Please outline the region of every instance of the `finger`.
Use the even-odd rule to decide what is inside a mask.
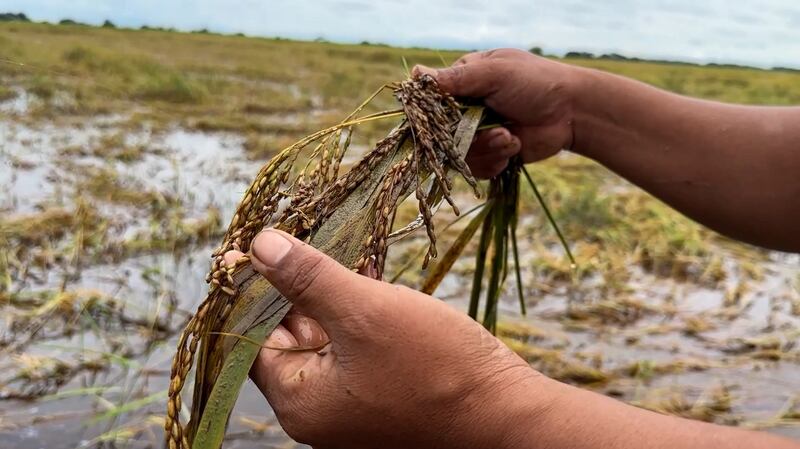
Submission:
[[[414,67],[414,75],[424,74],[428,74],[434,77],[437,81],[441,89],[455,96],[480,98],[489,96],[495,92],[496,86],[496,77],[492,76],[492,64],[477,62],[472,63],[468,62],[441,69],[434,69],[419,65]]]
[[[291,312],[282,321],[283,326],[290,332],[297,342],[299,346],[312,347],[316,347],[321,346],[328,342],[329,338],[319,323],[311,318],[296,312]]]
[[[499,154],[504,157],[509,157],[514,154],[507,154],[510,147],[515,143],[512,133],[506,127],[497,127],[486,130],[480,131],[471,145],[468,155],[471,153],[473,156],[486,156],[490,157],[496,154]]]
[[[303,352],[285,351],[269,348],[281,348],[288,349],[297,347],[298,343],[293,334],[280,323],[265,342],[250,370],[250,377],[266,397],[270,399],[271,393],[282,388],[283,380],[288,373],[294,372],[306,363],[310,355]]]
[[[473,174],[480,178],[490,178],[496,175],[507,166],[509,159],[520,153],[521,149],[521,142],[519,138],[511,134],[507,129],[501,128],[494,128],[481,133],[471,147],[465,159]]]
[[[553,143],[563,141],[559,131],[551,127],[518,127],[520,128],[512,127],[511,130],[513,134],[520,137],[522,143],[520,152],[524,163],[535,162],[554,155],[563,148],[559,145]]]
[[[499,127],[480,132],[472,143],[467,156],[476,160],[498,158],[509,158],[519,153],[522,146],[520,139],[505,128]]]
[[[297,340],[291,332],[282,324],[278,324],[278,325],[265,342],[264,346],[272,348],[290,348],[297,347],[299,344]],[[277,352],[282,352],[277,350],[271,350]]]
[[[455,61],[452,65],[454,66],[468,64],[466,63],[474,62],[480,59],[484,58],[487,52],[482,51],[480,52],[474,52],[468,53],[462,56]]]
[[[358,271],[358,273],[369,278],[374,279],[378,279],[378,271],[376,265],[375,266],[376,261],[374,257],[370,257],[366,264]]]
[[[489,179],[493,178],[501,173],[508,165],[510,160],[508,159],[494,159],[494,160],[478,165],[482,168],[472,172],[476,177],[480,179]]]
[[[328,256],[284,232],[268,228],[255,237],[251,250],[251,264],[259,272],[289,300],[309,316],[315,319],[330,333],[337,323],[350,316],[359,314],[363,307],[368,307],[370,301],[374,301],[378,295],[372,281],[342,266]]]
[[[226,266],[233,266],[237,260],[245,255],[240,251],[235,250],[231,250],[226,252],[223,256],[223,260]]]

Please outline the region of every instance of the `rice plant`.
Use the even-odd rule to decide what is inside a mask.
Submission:
[[[223,255],[230,250],[247,252],[256,233],[270,224],[315,246],[344,265],[358,271],[370,263],[378,278],[382,278],[388,248],[392,243],[424,227],[429,241],[422,266],[439,257],[433,216],[441,203],[448,202],[457,216],[460,212],[453,198],[453,173],[457,173],[479,195],[479,186],[463,159],[479,126],[491,126],[482,106],[461,104],[439,90],[434,78],[424,76],[386,85],[371,96],[339,124],[317,132],[284,149],[262,168],[238,207],[220,247],[214,253],[208,280],[211,290],[181,334],[172,367],[165,429],[168,448],[216,448],[221,445],[229,416],[239,390],[263,342],[289,310],[289,302],[252,269],[246,256],[232,267],[224,265]],[[517,275],[519,270],[515,235],[521,164],[516,160],[506,171],[491,181],[487,202],[462,236],[431,271],[432,275],[422,290],[432,291],[477,229],[476,220],[484,221],[470,312],[476,318],[485,256],[493,244],[483,324],[494,331],[500,290],[507,271],[508,242],[512,243]],[[400,123],[345,173],[341,162],[359,125],[372,121],[397,119]],[[398,205],[413,192],[420,214],[413,222],[392,232]],[[401,108],[362,116],[362,111],[383,89],[391,89]],[[180,421],[181,391],[194,364],[196,373],[190,420],[185,427]],[[518,279],[518,292],[523,293]]]

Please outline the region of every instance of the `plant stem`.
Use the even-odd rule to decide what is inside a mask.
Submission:
[[[524,166],[522,166],[522,170],[532,189],[549,222],[555,231],[571,263],[570,269],[574,272],[577,268],[577,264],[563,235],[560,229],[556,223],[549,209],[543,199],[537,187]]]

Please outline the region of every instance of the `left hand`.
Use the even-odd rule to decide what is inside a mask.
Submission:
[[[450,447],[491,448],[516,447],[534,426],[530,419],[543,416],[552,396],[544,386],[558,383],[543,377],[471,318],[445,303],[411,289],[384,283],[353,272],[312,247],[278,230],[265,230],[253,241],[251,264],[294,305],[293,309],[264,344],[271,348],[316,347],[331,342],[323,351],[287,351],[263,348],[251,370],[251,377],[270,403],[285,431],[297,441],[328,448],[427,448]],[[230,263],[242,254],[233,251],[225,256]]]

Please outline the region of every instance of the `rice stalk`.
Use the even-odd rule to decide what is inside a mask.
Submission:
[[[165,426],[167,446],[171,448],[213,448],[220,447],[229,415],[238,392],[260,347],[248,341],[263,342],[290,308],[288,302],[262,278],[254,273],[246,256],[233,267],[224,266],[223,255],[230,250],[248,251],[253,238],[265,226],[272,225],[308,242],[354,270],[373,264],[379,277],[383,270],[395,213],[399,203],[413,191],[419,204],[422,226],[426,227],[430,240],[427,258],[436,258],[436,244],[432,221],[433,209],[442,201],[447,201],[458,212],[451,194],[452,184],[448,171],[455,170],[471,185],[478,186],[462,159],[482,118],[482,107],[463,107],[441,92],[432,78],[425,76],[388,86],[402,106],[402,111],[391,111],[356,117],[371,98],[339,124],[313,134],[283,150],[262,168],[237,209],[222,244],[213,254],[212,267],[207,279],[210,285],[209,293],[181,335],[172,367]],[[347,130],[347,141],[359,125],[369,121],[401,117],[402,121],[346,173],[338,174],[338,165],[347,148],[337,146],[343,130]],[[189,426],[181,425],[179,415],[182,405],[180,392],[196,361],[195,384]],[[294,177],[291,170],[303,150],[315,141],[317,146],[308,156],[315,161]],[[429,178],[432,186],[428,191],[423,185]]]
[[[485,292],[483,304],[484,316],[482,322],[485,328],[494,334],[497,329],[497,310],[501,292],[508,273],[509,243],[513,259],[517,293],[521,315],[527,314],[517,238],[521,173],[525,175],[548,221],[554,229],[571,263],[571,269],[575,270],[576,264],[565,238],[552,216],[538,189],[519,159],[515,158],[511,160],[507,168],[490,181],[489,195],[480,212],[456,239],[446,254],[429,273],[420,290],[431,295],[480,227],[481,231],[475,256],[475,265],[468,309],[469,316],[477,320],[481,302],[481,295]],[[488,262],[489,278],[484,280]],[[480,129],[491,125],[482,125]]]
[[[220,447],[237,393],[264,341],[289,310],[291,304],[251,267],[246,255],[233,266],[225,266],[222,256],[230,250],[248,251],[255,235],[267,226],[274,226],[318,248],[345,266],[360,270],[370,264],[381,279],[389,245],[424,226],[429,241],[422,265],[438,257],[436,232],[433,217],[442,202],[450,205],[455,215],[461,214],[453,198],[452,172],[458,173],[478,196],[481,192],[464,159],[478,127],[486,124],[483,106],[464,106],[439,90],[434,78],[424,76],[383,86],[340,123],[312,134],[281,151],[261,169],[239,205],[220,247],[213,251],[211,269],[207,277],[209,292],[181,335],[172,366],[165,424],[166,443],[169,448],[214,449]],[[520,163],[516,160],[512,167],[490,182],[490,199],[434,270],[435,275],[422,289],[432,292],[477,230],[483,226],[469,315],[476,317],[484,265],[483,257],[493,247],[483,324],[492,331],[496,329],[497,304],[507,272],[508,240],[516,225]],[[345,173],[339,172],[352,135],[367,121],[402,118],[395,128]],[[395,214],[400,203],[413,192],[420,212],[415,221],[393,232]],[[359,116],[364,107],[385,89],[391,89],[401,109]],[[195,380],[189,425],[180,423],[181,392],[192,367],[195,366]],[[292,172],[303,152],[309,161],[299,173]]]

